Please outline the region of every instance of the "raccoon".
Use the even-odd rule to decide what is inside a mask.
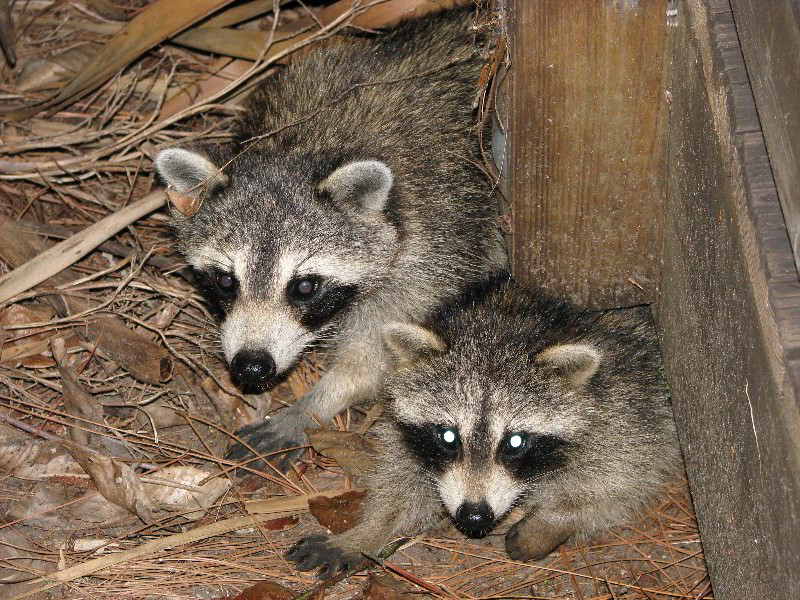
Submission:
[[[649,495],[678,473],[680,454],[669,395],[664,381],[654,329],[647,307],[600,313],[586,312],[515,283],[505,275],[498,275],[440,310],[424,325],[397,323],[384,328],[385,345],[394,363],[383,389],[387,418],[377,433],[383,449],[365,483],[369,490],[362,523],[349,531],[331,538],[317,534],[299,541],[287,554],[300,570],[318,569],[324,578],[361,559],[361,552],[375,553],[393,537],[418,534],[448,513],[457,528],[471,538],[483,537],[515,507],[521,507],[524,517],[507,531],[504,544],[511,559],[542,559],[567,539],[584,539],[627,520],[646,503]]]
[[[238,434],[263,455],[308,442],[303,429],[315,425],[314,416],[327,421],[356,401],[377,395],[387,360],[380,333],[387,322],[420,320],[434,307],[508,263],[489,182],[477,164],[480,150],[474,125],[473,106],[481,64],[470,9],[461,8],[403,24],[377,37],[355,36],[326,43],[269,79],[253,94],[237,124],[232,144],[166,148],[156,158],[157,171],[173,192],[199,200],[199,210],[191,217],[176,215],[175,224],[180,249],[197,275],[199,286],[221,321],[221,344],[235,382],[247,392],[272,388],[310,348],[326,348],[326,373],[305,397],[266,420],[244,428]],[[250,454],[241,444],[228,454],[237,460]]]

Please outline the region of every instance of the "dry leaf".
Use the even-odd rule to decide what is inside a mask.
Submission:
[[[262,581],[242,591],[239,595],[235,596],[232,600],[291,600],[296,595],[291,590],[274,582],[268,581]]]
[[[188,509],[199,507],[205,509],[211,506],[231,488],[232,484],[229,480],[218,477],[211,479],[200,487],[199,483],[208,478],[209,473],[192,466],[179,466],[175,465],[161,470],[148,477],[152,479],[157,479],[197,487],[201,491],[193,491],[149,482],[144,485],[150,498],[159,505],[164,505],[170,509],[184,511]],[[200,510],[183,515],[190,519],[200,518],[205,510]]]
[[[88,446],[94,437],[91,431],[98,431],[99,427],[91,423],[103,423],[103,412],[101,404],[90,394],[81,385],[66,365],[63,340],[57,339],[53,341],[53,354],[57,357],[58,369],[61,377],[64,405],[67,413],[80,419],[74,419],[75,425],[67,428],[68,435],[75,443]]]
[[[360,476],[373,465],[376,452],[379,446],[377,442],[357,433],[315,429],[307,429],[306,433],[314,450],[335,460],[351,477],[356,478]]]
[[[63,530],[65,523],[69,523],[71,530],[89,529],[115,525],[132,518],[127,510],[110,502],[93,490],[88,492],[84,489],[48,482],[48,485],[37,485],[32,494],[10,504],[7,518],[22,520],[28,525],[46,529]],[[83,497],[79,502],[74,500]]]
[[[107,500],[124,508],[137,515],[146,523],[154,522],[153,504],[143,484],[131,467],[123,463],[102,455],[87,452],[73,443],[64,441],[65,446],[84,470],[89,474],[98,490]]]
[[[159,345],[129,329],[121,320],[115,317],[105,317],[95,322],[92,327],[87,328],[87,337],[92,341],[112,360],[120,365],[134,377],[138,380],[147,383],[156,384],[165,382],[172,376],[173,362],[167,351]]]
[[[24,92],[40,90],[56,87],[60,83],[74,77],[89,61],[95,53],[95,49],[88,45],[74,47],[61,53],[45,58],[31,60],[23,66],[16,82],[17,89]]]
[[[84,68],[65,86],[53,97],[41,104],[16,114],[21,119],[48,108],[57,109],[96,89],[121,69],[150,49],[223,6],[232,0],[157,0],[140,12],[124,28],[114,35]]]
[[[212,378],[208,376],[200,386],[208,396],[220,416],[222,425],[227,431],[232,432],[242,427],[264,419],[271,406],[271,399],[269,393],[264,393],[256,395],[247,395],[246,400],[240,396],[230,394],[220,387]],[[221,376],[222,383],[230,389],[236,389],[230,377],[227,372]]]
[[[22,479],[33,480],[43,480],[53,476],[66,476],[83,474],[84,470],[80,466],[63,447],[60,442],[52,442],[42,443],[31,441],[26,441],[19,444],[4,446],[0,447],[0,470]]]
[[[414,599],[420,597],[419,590],[413,586],[398,580],[390,575],[381,575],[371,572],[368,576],[367,584],[358,600],[397,600],[410,598],[413,594]]]
[[[309,510],[319,523],[335,534],[343,533],[356,525],[360,522],[362,513],[362,502],[367,493],[362,491],[351,491],[332,498],[321,496],[309,500]]]
[[[23,355],[30,356],[30,351],[38,354],[47,350],[47,341],[50,334],[40,329],[33,328],[7,329],[8,327],[47,322],[52,318],[54,312],[41,308],[35,310],[19,304],[13,304],[0,311],[0,330],[4,335],[4,339],[0,338],[0,361],[9,362]],[[46,366],[52,366],[53,360],[46,359]]]

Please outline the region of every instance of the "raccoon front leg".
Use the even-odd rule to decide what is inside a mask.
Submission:
[[[515,560],[538,560],[547,556],[555,549],[574,535],[575,530],[567,524],[548,519],[535,511],[528,514],[520,521],[511,527],[505,536],[505,545],[508,555]]]
[[[325,424],[336,415],[359,400],[375,397],[379,390],[384,367],[384,349],[381,340],[363,337],[339,345],[330,367],[318,382],[305,396],[268,419],[241,428],[236,433],[259,453],[265,455],[277,452],[282,449],[309,444],[304,429],[318,427],[314,417],[319,417]],[[236,444],[227,455],[228,459],[239,460],[248,457],[251,453],[244,445]],[[290,459],[300,452],[295,452],[285,456],[277,463],[286,468]]]
[[[397,467],[398,463],[406,462],[388,453],[378,457],[376,464],[378,470],[365,480],[370,489],[363,510],[361,523],[350,530],[339,535],[329,536],[318,534],[302,539],[290,549],[286,556],[296,563],[297,570],[308,571],[319,569],[318,576],[325,579],[360,562],[366,554],[375,555],[395,537],[417,535],[438,522],[441,518],[443,510],[437,494],[429,481],[418,475]]]

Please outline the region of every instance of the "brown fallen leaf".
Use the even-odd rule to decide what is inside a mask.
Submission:
[[[74,47],[61,53],[45,58],[31,60],[24,64],[16,81],[16,88],[24,92],[36,91],[56,87],[63,82],[75,76],[89,61],[95,52],[95,47],[88,45]]]
[[[71,442],[63,441],[65,446],[75,459],[90,476],[98,490],[107,500],[124,508],[135,514],[146,523],[152,523],[155,519],[153,513],[153,503],[142,482],[130,466],[121,462],[99,454],[90,453]]]
[[[346,472],[351,477],[358,478],[373,465],[376,452],[379,447],[377,442],[357,433],[336,431],[320,429],[307,429],[306,433],[314,450],[335,460]]]
[[[232,598],[232,600],[291,600],[296,595],[291,590],[274,582],[268,581],[262,581],[244,590],[238,595]]]
[[[93,423],[103,423],[103,412],[101,404],[91,395],[83,387],[78,381],[67,362],[64,341],[59,338],[54,338],[52,345],[52,351],[57,363],[62,385],[63,399],[66,412],[71,415],[79,418],[74,421],[76,426],[67,427],[68,436],[76,443],[86,446],[90,445],[94,436],[91,431],[98,431],[98,426]]]
[[[117,525],[124,521],[136,519],[127,510],[109,501],[94,490],[88,490],[74,486],[57,484],[51,481],[44,485],[37,485],[31,494],[10,503],[6,517],[10,520],[21,520],[27,525],[48,529],[63,531],[65,523],[69,523],[70,529],[75,531],[87,529],[92,530],[97,528]]]
[[[271,406],[271,399],[269,393],[254,395],[249,395],[245,398],[241,396],[228,393],[217,384],[212,377],[207,377],[200,386],[209,398],[220,416],[222,425],[227,431],[232,432],[242,427],[264,419]],[[236,389],[228,372],[219,377],[223,384],[230,389]]]
[[[390,575],[371,572],[368,576],[366,585],[363,591],[357,598],[360,600],[393,600],[408,599],[412,597],[419,598],[420,594],[417,588],[401,581]]]
[[[85,0],[94,12],[107,19],[115,21],[128,21],[129,18],[127,13],[107,0]]]
[[[145,383],[157,384],[165,382],[170,379],[174,367],[173,362],[167,351],[158,344],[153,342],[131,330],[119,319],[115,317],[105,317],[95,321],[91,327],[87,327],[85,332],[88,339],[97,344],[100,349],[112,360],[121,366],[135,378]]]
[[[47,343],[50,333],[37,328],[15,328],[24,325],[47,322],[53,317],[53,311],[38,306],[36,310],[19,304],[13,304],[0,311],[0,330],[5,338],[0,337],[0,362],[10,362],[20,359],[23,355],[28,357],[35,356],[45,359],[45,366],[50,366],[54,364],[52,360],[43,356],[39,356],[42,352],[47,350]],[[36,354],[30,355],[29,351],[39,350]],[[8,327],[16,327],[9,330]]]
[[[196,519],[201,517],[206,509],[210,507],[231,488],[232,482],[227,479],[217,477],[210,479],[203,485],[198,485],[204,480],[208,479],[209,473],[195,467],[190,466],[175,465],[160,470],[148,476],[145,488],[150,499],[155,503],[163,507],[184,512],[189,509],[198,508],[204,509],[183,514],[187,519]],[[197,491],[152,482],[155,480],[162,480],[166,483],[176,483],[197,488]]]
[[[6,446],[0,446],[0,471],[7,473],[19,478],[30,480],[43,480],[53,476],[65,476],[83,474],[83,470],[79,465],[59,442],[41,442],[28,441]]]
[[[319,523],[336,535],[352,528],[361,521],[362,507],[362,502],[367,493],[363,491],[351,491],[332,498],[321,496],[309,500],[309,510]]]

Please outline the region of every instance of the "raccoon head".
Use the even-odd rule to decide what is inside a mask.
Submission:
[[[175,148],[162,151],[155,160],[159,174],[172,190],[198,199],[194,215],[176,214],[174,222],[181,250],[195,273],[198,286],[221,325],[221,343],[235,381],[248,392],[268,388],[292,367],[306,349],[322,340],[329,341],[349,308],[382,280],[395,251],[398,233],[384,213],[393,192],[393,174],[387,165],[375,159],[326,164],[308,157],[276,159],[253,151],[229,157],[200,150]]]
[[[587,422],[580,399],[582,392],[600,365],[601,355],[596,348],[582,343],[553,345],[542,350],[533,357],[518,356],[516,360],[509,353],[485,347],[482,359],[476,359],[476,343],[449,347],[430,329],[408,324],[392,324],[383,331],[385,344],[394,361],[394,373],[387,378],[384,390],[396,438],[413,459],[431,478],[445,507],[460,530],[470,537],[482,537],[521,500],[536,502],[535,496],[567,466],[571,455],[579,450]]]

